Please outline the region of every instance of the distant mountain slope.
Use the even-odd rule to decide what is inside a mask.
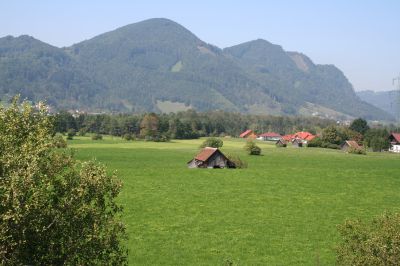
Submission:
[[[393,90],[389,91],[385,91],[375,92],[370,90],[366,90],[364,91],[360,91],[356,92],[359,97],[364,101],[369,103],[387,112],[395,117],[399,118],[400,112],[400,92]]]
[[[49,103],[59,109],[69,109],[76,108],[88,111],[104,111],[133,112],[151,111],[170,110],[175,106],[180,109],[193,108],[201,111],[218,109],[251,113],[276,114],[335,115],[335,117],[363,117],[369,119],[391,120],[391,116],[383,111],[360,100],[341,71],[331,65],[316,65],[303,54],[284,51],[280,46],[272,44],[264,40],[256,40],[228,48],[222,49],[206,43],[177,23],[167,19],[152,19],[128,25],[66,48],[57,48],[27,36],[0,38],[0,97],[4,98],[19,93],[31,100],[47,99]]]

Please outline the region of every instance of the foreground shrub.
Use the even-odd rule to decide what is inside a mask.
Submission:
[[[115,202],[121,188],[121,184],[114,175],[108,175],[105,167],[94,162],[79,163],[70,155],[54,149],[52,122],[42,105],[36,110],[24,102],[20,107],[17,103],[18,99],[14,99],[10,109],[0,109],[0,265],[118,265],[126,263],[126,252],[121,243],[125,234],[125,229],[120,220],[121,206]]]
[[[247,141],[244,148],[250,156],[251,155],[260,155],[261,153],[261,149],[260,147],[256,145],[254,141]]]
[[[67,143],[66,141],[61,134],[56,134],[53,138],[53,143],[56,148],[65,148],[67,147]]]
[[[364,149],[351,147],[347,150],[348,153],[355,154],[366,155],[366,151]]]
[[[207,139],[201,144],[200,148],[210,147],[217,148],[221,148],[223,145],[223,141],[220,139],[215,137],[211,137]]]
[[[247,168],[248,166],[246,162],[242,160],[241,159],[238,155],[226,154],[225,154],[228,159],[234,163],[235,163],[236,168],[240,169]]]
[[[337,265],[399,265],[400,257],[400,214],[389,214],[387,213],[375,218],[370,222],[364,222],[360,220],[347,220],[344,224],[339,226],[338,230],[342,238],[342,241],[337,249]]]
[[[103,138],[104,137],[100,134],[96,133],[97,134],[92,135],[91,139],[94,140],[102,140]]]

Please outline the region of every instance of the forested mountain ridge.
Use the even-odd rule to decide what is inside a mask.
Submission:
[[[361,117],[377,120],[392,120],[391,116],[378,108],[361,101],[355,93],[351,85],[341,71],[330,65],[316,65],[303,54],[284,51],[280,46],[272,44],[264,40],[256,40],[228,48],[222,49],[206,43],[177,23],[167,19],[151,19],[137,23],[131,24],[65,48],[57,48],[27,36],[0,38],[0,98],[6,98],[18,93],[32,101],[47,99],[48,103],[58,109],[79,109],[92,112],[103,111],[131,112],[162,111],[165,103],[201,111],[214,110],[238,111],[245,113],[280,114],[299,114],[335,117]]]

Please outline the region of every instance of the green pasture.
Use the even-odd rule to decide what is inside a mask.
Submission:
[[[88,137],[79,137],[69,142],[69,147],[74,149],[77,159],[84,160],[95,158],[117,172],[124,184],[119,200],[124,205],[124,218],[129,236],[129,264],[134,265],[227,265],[231,262],[236,265],[331,265],[335,263],[335,246],[340,239],[335,227],[347,218],[359,218],[368,219],[385,211],[400,211],[400,155],[384,153],[370,153],[366,156],[347,154],[340,151],[311,148],[276,148],[271,144],[259,142],[264,156],[249,156],[243,151],[244,141],[236,139],[225,139],[222,151],[237,154],[248,163],[248,169],[188,169],[185,164],[195,155],[202,140],[177,140],[167,143],[158,143],[138,141],[128,141],[109,137],[101,141],[93,141]]]

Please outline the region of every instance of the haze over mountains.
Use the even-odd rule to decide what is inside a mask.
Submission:
[[[49,104],[59,109],[77,109],[94,112],[103,111],[132,112],[181,110],[192,108],[201,111],[218,109],[238,112],[264,114],[303,115],[313,115],[344,119],[354,117],[361,117],[373,120],[393,120],[392,115],[372,105],[362,101],[356,94],[352,86],[341,71],[332,65],[316,65],[305,55],[295,52],[286,52],[279,46],[260,39],[223,49],[206,43],[180,25],[168,19],[151,19],[128,25],[65,48],[57,48],[28,36],[0,38],[0,97],[4,99],[19,93],[25,98],[35,101],[46,99]]]

